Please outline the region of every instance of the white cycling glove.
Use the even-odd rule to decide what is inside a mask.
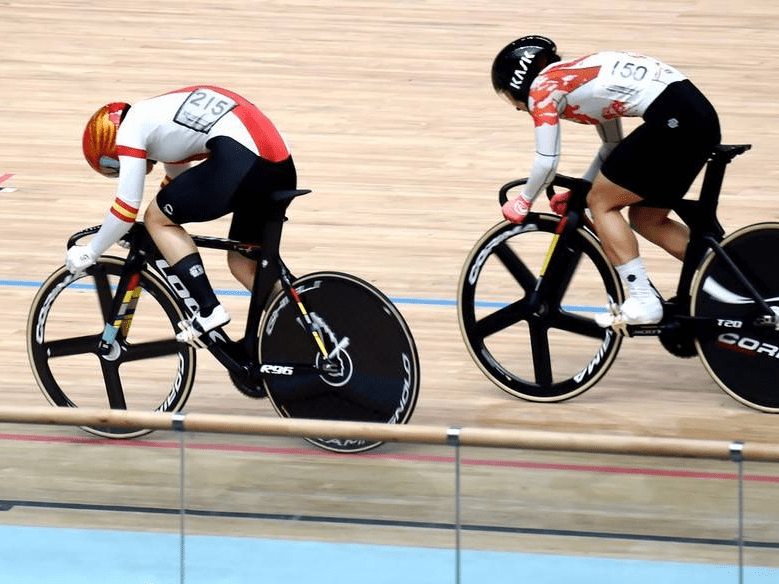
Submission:
[[[75,275],[79,274],[95,263],[99,255],[92,250],[91,246],[89,244],[85,245],[75,245],[69,248],[67,252],[65,265],[70,272]]]

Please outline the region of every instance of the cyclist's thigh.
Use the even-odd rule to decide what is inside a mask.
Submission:
[[[671,129],[645,123],[635,129],[619,143],[603,164],[600,172],[612,182],[636,194],[653,205],[659,206],[672,207],[676,201],[685,195],[706,161],[712,145],[687,134],[675,135]]]
[[[234,197],[232,206],[233,216],[229,234],[229,238],[248,243],[261,243],[265,221],[269,216],[272,210],[283,211],[289,203],[282,204],[280,209],[278,203],[271,202],[270,195],[273,191],[284,190],[294,190],[297,186],[297,177],[294,163],[291,157],[281,162],[273,162],[260,158],[256,159]]]
[[[255,154],[231,138],[221,136],[211,139],[207,144],[210,151],[209,158],[178,176],[159,192],[156,199],[159,207],[168,218],[178,224],[208,221],[221,217],[232,211],[233,200],[242,182],[251,170],[254,163],[258,158]]]
[[[643,200],[641,197],[608,179],[605,175],[599,174],[594,181],[592,186],[587,196],[587,200],[588,206],[593,213],[600,213],[616,209],[620,209],[634,204],[639,203]]]

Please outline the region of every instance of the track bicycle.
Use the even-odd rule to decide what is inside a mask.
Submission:
[[[775,258],[779,256],[779,222],[766,222],[745,226],[726,236],[717,218],[717,206],[726,166],[751,145],[717,145],[708,159],[698,199],[682,199],[673,209],[690,228],[690,238],[673,298],[663,299],[664,317],[659,324],[600,328],[593,317],[606,306],[618,306],[624,299],[623,285],[604,252],[585,208],[589,182],[558,174],[546,191],[551,199],[557,187],[572,191],[565,215],[530,212],[522,225],[503,221],[486,232],[469,253],[460,276],[457,301],[459,326],[469,353],[483,373],[501,389],[514,396],[536,402],[559,402],[583,393],[601,379],[613,363],[625,337],[657,336],[665,349],[679,357],[698,356],[709,374],[724,391],[742,404],[766,412],[779,413],[779,277]],[[506,183],[499,191],[499,204],[506,202],[509,190],[526,183],[527,178]]]
[[[201,342],[226,370],[237,389],[253,398],[266,397],[281,417],[403,424],[409,421],[417,401],[420,380],[418,351],[407,323],[388,297],[368,282],[346,273],[323,271],[294,278],[279,255],[280,240],[288,204],[309,190],[278,191],[272,195],[273,209],[264,228],[262,245],[251,245],[224,238],[193,236],[197,247],[238,252],[258,262],[243,337],[233,341],[222,327],[200,337]],[[128,249],[126,258],[104,255],[82,274],[74,276],[63,265],[45,280],[33,300],[26,329],[29,360],[40,389],[53,405],[65,407],[103,407],[177,412],[185,406],[195,381],[196,345],[175,340],[178,328],[198,307],[162,257],[142,222],[136,222],[120,243]],[[382,443],[368,440],[305,438],[317,447],[336,452],[363,452]],[[128,438],[144,435],[151,430],[90,427],[86,431],[103,437]],[[69,238],[68,247],[98,231],[99,226],[83,229]]]

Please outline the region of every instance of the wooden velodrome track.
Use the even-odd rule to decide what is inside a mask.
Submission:
[[[533,151],[532,125],[526,114],[512,111],[493,94],[488,75],[492,57],[509,39],[536,32],[554,37],[564,57],[610,48],[646,52],[677,66],[697,83],[720,111],[724,142],[750,142],[754,149],[728,167],[720,215],[727,231],[758,220],[778,220],[779,62],[779,10],[774,1],[762,0],[738,6],[727,0],[581,2],[566,0],[535,8],[504,0],[374,0],[309,0],[202,3],[139,0],[122,5],[64,0],[45,2],[1,2],[0,67],[0,174],[13,173],[1,186],[17,188],[16,192],[0,191],[0,277],[3,281],[0,326],[0,405],[43,405],[44,401],[29,370],[23,333],[35,286],[63,261],[66,238],[77,229],[99,223],[113,198],[114,184],[91,171],[81,156],[80,137],[86,119],[100,104],[116,100],[132,101],[198,82],[220,85],[243,94],[263,109],[285,134],[297,162],[300,186],[315,190],[292,206],[283,245],[287,263],[298,274],[325,268],[351,272],[374,283],[391,297],[454,301],[461,264],[477,238],[501,218],[495,195],[500,184],[528,173]],[[422,365],[422,392],[413,421],[420,423],[779,442],[779,417],[745,409],[717,387],[697,359],[680,360],[665,352],[656,340],[628,339],[607,377],[585,394],[563,404],[531,404],[509,397],[491,384],[471,361],[461,339],[452,305],[400,304],[418,343]],[[205,354],[201,359],[189,411],[273,415],[269,404],[248,400],[233,389],[225,373]],[[593,128],[567,124],[560,172],[582,173],[598,145]],[[679,264],[645,242],[641,249],[656,285],[670,294]],[[222,257],[205,255],[210,277],[218,289],[237,289]],[[226,219],[191,229],[203,234],[224,235]],[[226,298],[238,328],[245,297]],[[150,176],[145,203],[150,200],[161,170]]]

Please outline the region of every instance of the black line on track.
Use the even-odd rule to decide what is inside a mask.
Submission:
[[[472,524],[462,524],[459,529],[466,532],[586,538],[605,540],[623,540],[683,544],[737,547],[739,542],[735,539],[686,537],[620,532],[622,533],[557,529],[549,529]],[[422,529],[456,530],[454,523],[329,516],[271,513],[224,511],[201,509],[185,509],[185,516],[296,522]],[[44,501],[0,500],[0,511],[9,511],[15,508],[38,508],[60,510],[130,513],[141,513],[159,515],[181,515],[181,509],[171,508],[75,503],[64,503]],[[773,549],[779,550],[779,542],[743,540],[743,546],[748,548]]]

